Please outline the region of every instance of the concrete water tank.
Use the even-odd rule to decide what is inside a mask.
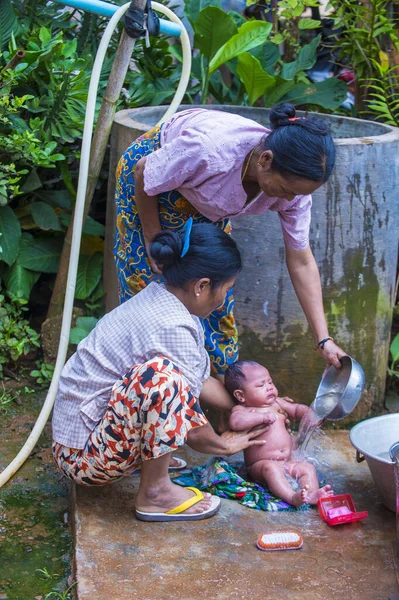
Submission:
[[[373,122],[338,116],[316,115],[328,122],[337,144],[337,158],[335,170],[329,181],[313,195],[311,234],[311,246],[320,270],[326,314],[330,333],[342,347],[363,366],[366,376],[366,390],[353,418],[363,417],[382,410],[389,348],[396,279],[399,223],[399,129]],[[233,235],[243,252],[244,268],[235,287],[236,313],[240,334],[241,358],[253,358],[269,368],[282,394],[308,404],[312,401],[325,365],[313,348],[313,340],[292,286],[285,264],[285,252],[278,215],[270,212],[260,216],[247,216],[233,220]],[[114,214],[115,167],[120,155],[134,139],[155,125],[164,112],[164,107],[146,107],[121,111],[116,114],[112,132],[105,270],[105,281],[108,309],[112,308],[117,301],[112,249]],[[268,126],[268,109],[231,106],[207,106],[209,108],[237,113]]]

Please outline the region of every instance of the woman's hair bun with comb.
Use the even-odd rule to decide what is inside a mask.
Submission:
[[[152,257],[158,265],[167,268],[175,264],[180,260],[183,247],[183,235],[178,231],[165,230],[157,235],[151,245],[150,251]]]

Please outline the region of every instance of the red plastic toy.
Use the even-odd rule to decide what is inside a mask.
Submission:
[[[352,498],[350,494],[344,494],[340,495],[322,498],[318,502],[318,508],[321,518],[331,526],[356,522],[368,517],[368,511],[357,512]]]

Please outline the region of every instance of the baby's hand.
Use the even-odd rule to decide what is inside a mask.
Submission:
[[[263,424],[267,424],[272,425],[276,420],[276,415],[272,413],[264,413],[263,416]]]
[[[286,402],[294,403],[294,400],[288,397],[281,397],[281,400],[288,401]]]

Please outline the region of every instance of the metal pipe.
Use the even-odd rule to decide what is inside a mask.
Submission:
[[[116,11],[120,7],[102,0],[52,0],[60,3],[102,16],[108,17],[112,17]],[[171,36],[179,37],[182,31],[180,25],[160,18],[160,33]]]

